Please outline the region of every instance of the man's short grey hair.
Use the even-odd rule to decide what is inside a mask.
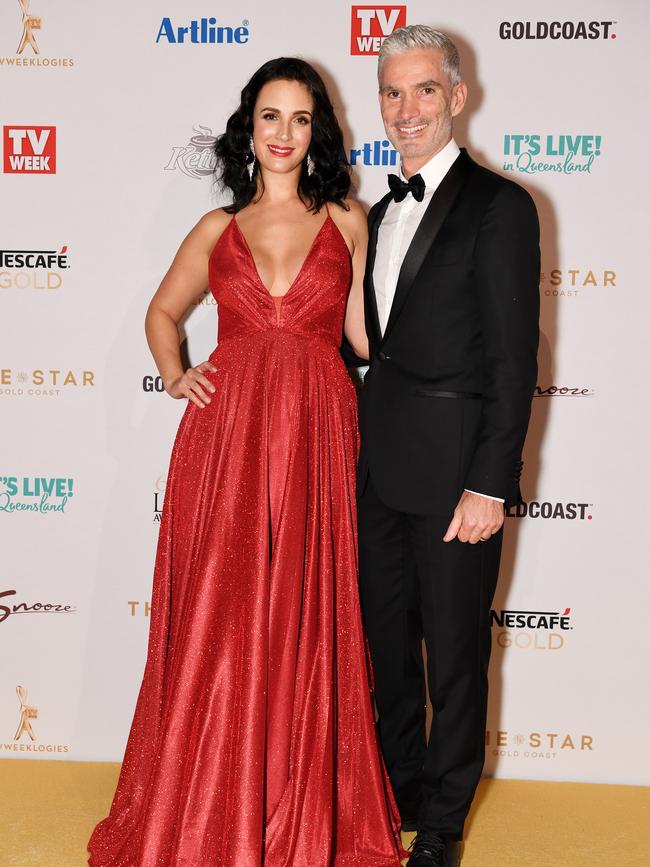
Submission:
[[[443,56],[442,67],[452,86],[459,84],[461,80],[459,51],[453,41],[444,33],[425,25],[409,25],[396,30],[384,40],[379,53],[378,62],[378,77],[381,78],[382,67],[386,57],[398,54],[402,54],[412,50],[424,48],[432,48],[439,49]]]

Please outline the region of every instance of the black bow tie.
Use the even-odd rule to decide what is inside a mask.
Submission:
[[[425,182],[420,174],[415,174],[406,182],[402,180],[399,176],[392,174],[388,174],[388,184],[396,203],[403,200],[410,191],[417,203],[423,201],[425,190]]]

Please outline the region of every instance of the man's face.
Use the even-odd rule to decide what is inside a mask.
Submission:
[[[443,53],[437,48],[424,48],[387,56],[382,67],[379,95],[380,108],[387,137],[400,154],[405,168],[415,171],[445,146],[452,136],[452,118],[462,111],[466,97],[466,88],[463,82],[452,87],[446,74],[442,68]]]

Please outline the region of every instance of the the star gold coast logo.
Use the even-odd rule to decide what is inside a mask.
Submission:
[[[65,392],[74,392],[89,393],[95,386],[95,371],[90,369],[40,368],[31,370],[8,368],[0,368],[0,397],[58,397]]]
[[[0,750],[7,752],[32,752],[69,753],[69,746],[65,744],[39,743],[32,722],[39,717],[39,712],[37,707],[32,706],[27,703],[27,689],[19,684],[16,689],[19,705],[19,718],[18,725],[12,742],[0,743]]]
[[[18,0],[22,21],[21,19],[22,30],[15,56],[0,56],[0,66],[33,67],[74,67],[74,59],[67,57],[42,57],[39,48],[34,31],[42,30],[42,17],[30,13],[30,0]],[[32,52],[25,52],[28,45]]]
[[[553,267],[542,271],[540,278],[540,287],[542,295],[547,298],[582,298],[593,297],[597,290],[609,290],[617,288],[617,270],[598,267],[564,268]]]
[[[541,730],[525,733],[514,733],[504,730],[493,731],[489,729],[486,732],[486,747],[493,757],[497,757],[521,759],[536,759],[549,760],[572,754],[590,755],[594,750],[594,739],[593,735],[558,730],[554,731],[547,731]]]

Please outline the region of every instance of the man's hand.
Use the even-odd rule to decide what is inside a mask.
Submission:
[[[500,529],[504,521],[504,507],[502,503],[481,495],[465,491],[461,497],[443,540],[448,543],[457,537],[459,541],[474,544],[480,541],[485,541]]]

